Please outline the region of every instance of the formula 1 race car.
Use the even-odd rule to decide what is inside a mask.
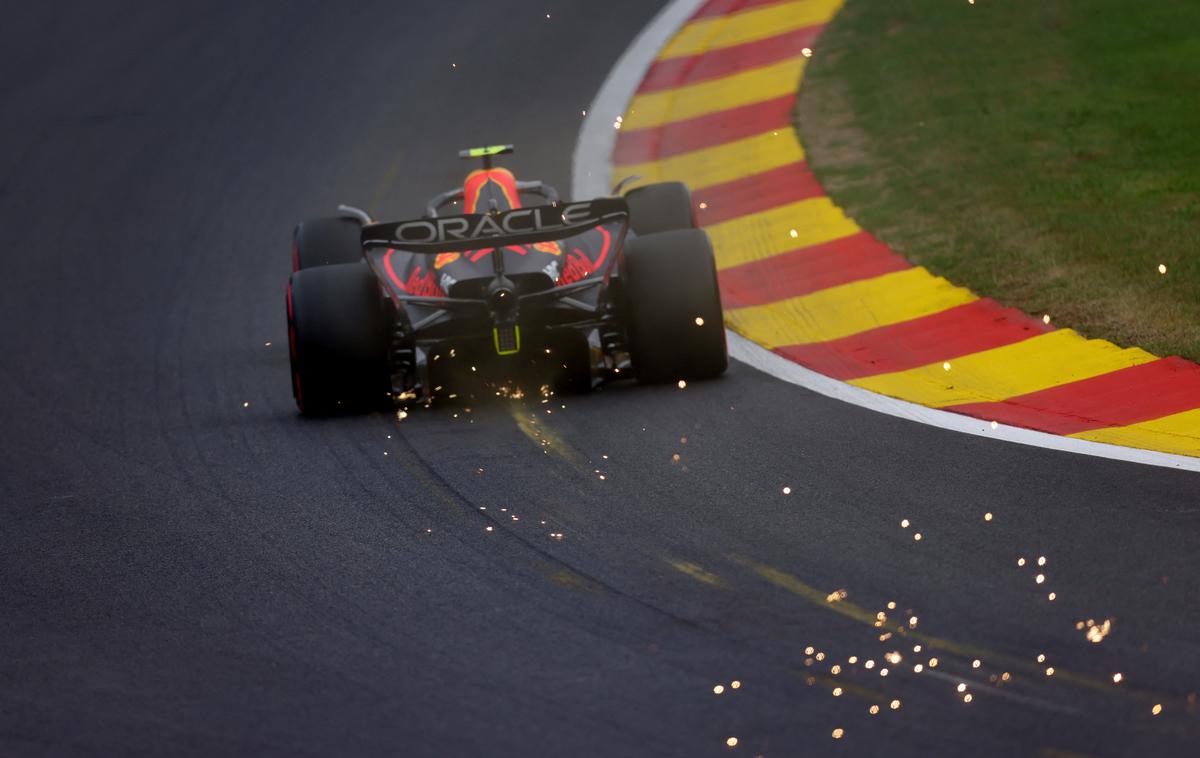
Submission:
[[[509,170],[492,166],[495,156],[512,152],[510,144],[461,151],[461,158],[482,159],[484,168],[470,172],[462,186],[431,198],[421,219],[377,224],[363,210],[341,205],[341,215],[305,221],[296,227],[293,239],[293,270],[286,293],[293,394],[302,413],[314,415],[361,410],[415,398],[429,399],[442,383],[439,371],[476,371],[500,386],[527,378],[560,392],[588,392],[598,382],[632,375],[641,383],[713,378],[727,369],[727,352],[714,257],[707,234],[695,228],[689,190],[681,183],[650,184],[619,195],[580,202],[561,202],[555,189],[538,181],[518,181]],[[441,215],[442,210],[462,202],[463,215]],[[540,205],[523,206],[521,197],[538,196]]]

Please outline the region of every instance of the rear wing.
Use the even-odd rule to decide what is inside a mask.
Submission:
[[[619,196],[574,203],[563,203],[482,214],[471,214],[372,224],[363,226],[361,240],[363,247],[386,246],[423,254],[433,254],[565,239],[606,223],[619,222],[628,225],[629,210],[625,200]]]

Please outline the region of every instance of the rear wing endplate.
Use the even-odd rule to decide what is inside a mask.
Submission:
[[[582,202],[563,203],[482,214],[471,214],[372,224],[363,226],[361,240],[364,247],[387,246],[417,253],[431,254],[559,240],[576,235],[603,224],[613,222],[628,223],[629,210],[625,200],[618,196]]]

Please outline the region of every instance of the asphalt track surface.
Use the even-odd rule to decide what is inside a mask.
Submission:
[[[658,6],[645,0],[575,3],[271,4],[79,3],[9,9],[0,36],[0,213],[4,270],[0,306],[0,755],[30,755],[1061,755],[1194,755],[1200,727],[1186,697],[1200,687],[1199,608],[1200,476],[957,435],[840,404],[735,364],[721,381],[673,387],[613,386],[587,397],[444,402],[400,420],[389,414],[315,421],[298,417],[289,392],[283,300],[292,224],[350,201],[384,216],[416,215],[426,197],[461,180],[459,147],[515,141],[517,174],[565,186],[580,115],[618,55]],[[1111,619],[1111,633],[1093,645],[1075,622]]]

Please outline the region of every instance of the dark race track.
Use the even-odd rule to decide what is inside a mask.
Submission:
[[[724,380],[679,388],[616,387],[583,398],[447,403],[410,414],[311,421],[298,417],[289,392],[283,301],[292,224],[352,201],[385,216],[417,215],[426,197],[461,180],[460,147],[512,140],[516,172],[569,188],[569,158],[581,116],[612,64],[658,3],[513,2],[361,5],[351,12],[316,3],[199,4],[76,3],[8,9],[0,37],[0,217],[3,233],[0,402],[0,755],[820,755],[1194,755],[1200,726],[1187,696],[1200,688],[1198,541],[1200,537],[1200,476],[1028,448],[928,428],[834,402],[735,365]],[[1075,623],[1111,619],[1111,632],[1095,645]]]

